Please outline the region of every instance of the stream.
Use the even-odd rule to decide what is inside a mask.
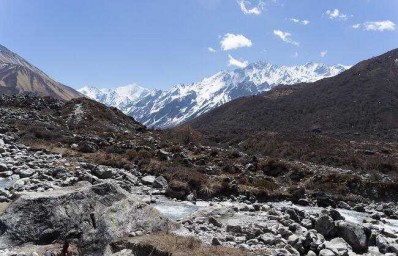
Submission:
[[[204,210],[212,207],[213,209],[230,207],[239,205],[239,203],[226,202],[216,203],[212,206],[210,206],[210,202],[202,201],[198,201],[196,205],[190,202],[185,202],[173,201],[163,197],[155,203],[152,206],[166,216],[174,220],[180,220],[186,218],[200,210]],[[253,222],[260,221],[261,210],[260,212],[238,212],[233,215],[228,217],[224,216],[223,221],[224,223],[235,224]],[[358,212],[351,210],[341,209],[337,208],[336,210],[344,217],[347,222],[362,224],[365,219],[371,219],[371,214],[366,212]],[[290,202],[272,202],[271,205],[279,210],[284,207],[292,207],[311,213],[319,213],[326,208],[294,205]],[[386,222],[382,224],[372,224],[372,226],[389,231],[393,233],[398,233],[398,220],[388,219],[382,218]]]

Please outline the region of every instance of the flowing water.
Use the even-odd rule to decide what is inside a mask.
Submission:
[[[153,207],[160,211],[164,215],[174,220],[180,220],[190,216],[199,210],[208,208],[209,207],[224,207],[238,205],[238,203],[225,202],[219,203],[215,206],[210,206],[209,202],[199,201],[195,204],[188,202],[180,202],[169,200],[167,198],[163,198],[153,205]],[[365,219],[370,219],[371,215],[368,213],[352,211],[353,210],[337,209],[341,215],[345,218],[346,221],[359,224],[362,224]],[[294,207],[309,213],[319,213],[325,208],[317,207],[308,207],[295,205],[290,202],[276,202],[270,204],[279,210],[283,207]],[[245,222],[256,219],[253,212],[250,213],[246,212],[239,212],[232,217],[225,220],[229,223],[234,223]],[[384,219],[386,223],[379,225],[373,225],[374,227],[383,228],[394,233],[398,233],[398,220],[388,219]],[[256,213],[260,215],[261,211]]]

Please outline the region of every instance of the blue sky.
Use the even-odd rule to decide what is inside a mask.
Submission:
[[[178,83],[190,83],[221,70],[235,68],[232,64],[243,66],[248,62],[263,60],[282,65],[302,64],[310,61],[334,64],[340,63],[349,65],[398,47],[398,0],[252,0],[248,1],[236,0],[53,0],[0,0],[0,43],[19,54],[57,80],[75,88],[90,85],[101,87],[114,87],[134,83],[150,88],[167,89]],[[208,51],[210,46],[215,52]]]

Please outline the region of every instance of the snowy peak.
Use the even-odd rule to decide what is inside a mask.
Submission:
[[[118,87],[114,89],[102,88],[98,88],[91,86],[87,86],[80,89],[78,91],[88,97],[95,100],[105,104],[105,105],[112,106],[122,109],[128,105],[132,104],[137,101],[153,93],[153,91],[142,87],[137,84],[129,84],[129,85]]]
[[[254,95],[269,90],[275,86],[282,84],[289,85],[305,82],[314,82],[321,79],[334,76],[349,68],[348,66],[338,65],[331,66],[320,63],[309,63],[297,66],[280,66],[262,61],[249,64],[246,68],[237,69],[230,71],[222,71],[189,85],[180,84],[176,85],[167,91],[151,91],[143,88],[137,85],[131,85],[124,87],[120,87],[113,90],[109,89],[83,88],[79,91],[87,96],[110,106],[115,106],[144,124],[151,127],[165,128],[179,125],[199,116],[223,104],[235,99],[245,96]]]

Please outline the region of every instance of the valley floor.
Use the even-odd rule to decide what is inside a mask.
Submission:
[[[34,232],[17,226],[33,223],[29,218],[38,218],[34,222],[38,229],[46,231],[53,225],[52,235],[58,234],[63,236],[61,227],[56,233],[58,223],[47,222],[40,218],[50,217],[55,219],[59,217],[42,210],[42,216],[31,216],[34,206],[22,210],[26,215],[15,218],[17,207],[7,207],[37,198],[44,205],[51,203],[51,199],[69,195],[81,190],[84,198],[85,193],[83,187],[98,187],[110,182],[117,188],[121,187],[123,191],[136,201],[141,201],[173,220],[173,224],[162,230],[156,222],[121,231],[113,229],[115,237],[108,237],[106,248],[91,248],[90,254],[96,255],[100,249],[108,255],[131,255],[146,246],[156,248],[160,251],[167,249],[178,255],[185,250],[186,255],[242,255],[246,254],[261,255],[379,255],[386,253],[392,255],[398,252],[398,219],[396,221],[397,203],[376,203],[350,205],[344,202],[336,202],[338,208],[314,206],[315,202],[306,199],[296,202],[277,202],[259,203],[244,195],[213,199],[209,201],[194,200],[182,201],[166,197],[165,193],[168,183],[163,177],[147,176],[136,170],[127,170],[92,164],[80,158],[66,158],[61,155],[35,151],[24,145],[17,143],[15,137],[0,134],[1,160],[0,168],[1,182],[1,208],[3,213],[0,218],[2,234],[0,238],[0,255],[30,255],[59,247],[61,242],[52,242],[50,237],[34,237]],[[164,241],[182,241],[178,250],[172,246],[159,246],[160,242],[150,245],[157,239]],[[71,237],[72,244],[76,251],[88,248],[79,248],[83,238]],[[198,242],[190,242],[178,237],[194,237]],[[201,241],[200,249],[187,252],[189,246],[198,247]],[[125,223],[136,222],[144,221],[133,217]],[[121,198],[107,198],[113,205]],[[107,219],[113,217],[103,214],[100,218]],[[175,235],[167,235],[157,232],[166,232]],[[60,209],[67,210],[63,204]],[[81,207],[78,202],[74,207]],[[80,232],[90,232],[84,229]]]

